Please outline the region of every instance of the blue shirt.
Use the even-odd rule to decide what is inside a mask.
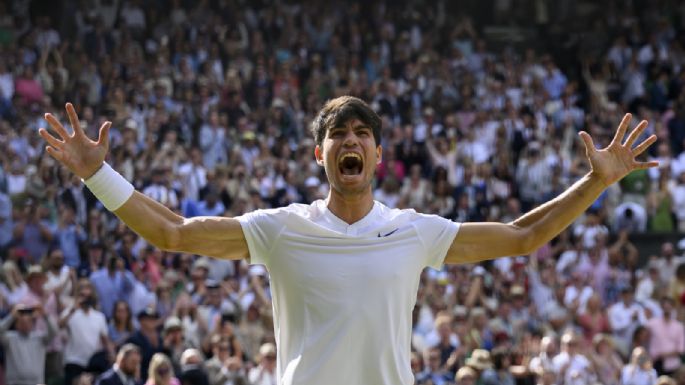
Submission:
[[[127,301],[132,290],[133,284],[128,272],[115,271],[111,276],[106,268],[102,268],[90,274],[90,280],[94,287],[100,302],[100,309],[108,319],[112,319],[114,304],[120,300]]]
[[[70,267],[75,268],[79,266],[81,261],[79,246],[79,242],[82,242],[86,240],[86,233],[81,229],[77,229],[76,225],[68,225],[67,227],[58,229],[57,236],[60,248],[64,255],[66,265]]]

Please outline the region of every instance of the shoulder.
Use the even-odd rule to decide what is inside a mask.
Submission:
[[[267,209],[260,209],[246,213],[240,216],[236,217],[241,223],[254,222],[254,221],[265,222],[276,222],[283,223],[292,220],[302,219],[309,220],[313,220],[322,214],[325,207],[324,201],[319,200],[309,204],[294,203],[283,207]]]
[[[110,368],[99,376],[97,380],[101,382],[102,381],[110,380],[111,379],[117,375],[113,368]]]
[[[383,203],[376,201],[376,204],[379,208],[379,215],[382,219],[390,221],[397,220],[403,220],[409,222],[419,222],[423,221],[432,222],[449,222],[450,220],[438,215],[419,213],[415,209],[409,208],[404,209],[392,208],[387,207]]]
[[[97,385],[116,385],[121,384],[120,380],[117,375],[115,371],[111,368],[110,369],[106,371],[96,378],[95,383]]]

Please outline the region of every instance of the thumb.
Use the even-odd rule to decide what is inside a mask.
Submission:
[[[109,133],[111,125],[111,121],[106,121],[101,127],[99,131],[99,135],[97,143],[100,146],[104,146],[107,150],[109,147]]]
[[[579,132],[579,134],[585,145],[587,153],[591,153],[596,151],[596,148],[593,141],[591,137],[587,132],[583,131]]]

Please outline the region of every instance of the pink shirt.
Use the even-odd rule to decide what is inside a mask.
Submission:
[[[659,355],[676,351],[682,354],[685,352],[685,329],[681,323],[675,319],[667,320],[663,318],[652,318],[646,324],[651,333],[651,337],[649,347],[649,352],[652,358],[656,359]],[[680,357],[670,357],[664,361],[663,366],[665,370],[669,371],[677,369],[680,365]]]

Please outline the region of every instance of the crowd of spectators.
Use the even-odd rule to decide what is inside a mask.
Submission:
[[[45,126],[44,111],[63,117],[64,103],[73,102],[91,138],[105,120],[113,121],[108,162],[144,193],[184,216],[227,215],[325,198],[328,188],[323,170],[315,164],[308,124],[326,99],[350,93],[367,101],[382,115],[384,156],[374,184],[374,197],[388,206],[433,213],[458,221],[509,221],[559,193],[589,170],[577,131],[587,130],[599,146],[607,144],[625,111],[650,122],[644,135],[657,134],[659,141],[644,156],[661,162],[660,168],[635,172],[607,190],[571,228],[532,255],[504,258],[480,265],[451,266],[423,272],[414,315],[411,364],[418,385],[479,384],[685,384],[685,333],[683,329],[685,290],[684,246],[666,242],[657,256],[640,255],[630,238],[632,234],[685,232],[685,6],[676,1],[610,1],[581,28],[571,21],[578,10],[568,1],[531,0],[530,18],[510,0],[492,1],[494,20],[509,26],[511,13],[535,27],[539,45],[511,46],[492,40],[481,25],[457,8],[466,1],[353,2],[349,3],[179,0],[82,0],[40,9],[30,1],[0,1],[0,302],[4,384],[165,385],[173,384],[252,385],[275,384],[276,353],[268,275],[263,266],[162,251],[146,243],[101,206],[79,180],[48,157],[36,130]],[[560,24],[575,43],[575,62],[564,62],[556,54],[566,43],[546,40]]]

